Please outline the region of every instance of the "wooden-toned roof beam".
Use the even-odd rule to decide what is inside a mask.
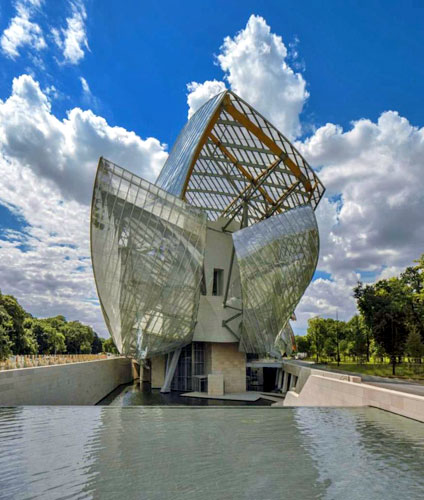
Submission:
[[[273,152],[269,149],[253,146],[249,146],[241,144],[231,143],[233,142],[228,142],[228,140],[222,140],[221,143],[224,147],[228,148],[241,149],[249,151],[257,152],[265,154],[273,155],[275,156]],[[214,143],[211,141],[206,141],[209,143]]]
[[[210,131],[209,136],[216,145],[228,158],[232,160],[233,164],[242,175],[251,182],[254,182],[254,178],[240,163],[224,146],[222,146],[218,138],[216,138]],[[259,189],[263,196],[269,203],[273,204],[273,200],[263,188],[259,188]]]
[[[197,145],[195,150],[190,164],[188,170],[184,184],[181,196],[183,200],[185,197],[185,193],[187,189],[190,178],[199,155],[208,137],[208,133],[212,130],[215,125],[216,121],[217,121],[222,110],[222,104],[217,107],[217,108],[211,117],[207,126],[206,127],[204,132]]]
[[[261,185],[262,185],[275,169],[278,165],[282,159],[278,159],[267,167],[264,171],[251,181],[239,195],[231,201],[231,203],[225,208],[223,212],[223,217],[233,207],[236,202],[242,199],[246,200],[250,198],[256,191],[260,190]],[[274,205],[273,201],[270,205]]]
[[[311,183],[301,171],[298,165],[267,135],[245,115],[236,109],[227,95],[224,99],[224,105],[225,109],[233,118],[239,122],[250,131],[277,156],[282,158],[282,159],[285,164],[292,172],[304,185],[306,189],[309,193],[312,189]]]
[[[204,176],[209,177],[222,178],[221,174],[207,172],[201,171],[194,171],[192,176],[200,176],[200,177]],[[266,187],[271,187],[279,190],[286,189],[285,185],[279,185],[272,183],[267,180],[262,185]],[[246,182],[245,178],[233,175],[229,175],[233,181]],[[310,194],[301,189],[295,191],[306,199],[307,199]],[[238,189],[237,195],[239,191]]]

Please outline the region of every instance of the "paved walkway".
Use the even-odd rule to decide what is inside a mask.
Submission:
[[[362,378],[363,383],[396,391],[408,393],[417,395],[424,396],[424,384],[416,381],[408,381],[404,379],[392,378],[387,378],[376,376],[367,375],[355,372],[341,370],[333,368],[329,369],[326,365],[319,364],[297,360],[290,360],[290,361],[300,365],[318,369],[330,372],[334,372],[351,375],[358,376]]]
[[[274,402],[280,402],[284,399],[282,396],[275,393],[270,393],[255,391],[247,391],[243,393],[229,393],[219,396],[211,396],[206,393],[198,392],[191,392],[182,394],[182,396],[186,397],[227,400],[253,402],[259,399],[265,399]]]
[[[256,401],[262,397],[260,392],[252,391],[247,391],[243,393],[235,393],[225,394],[218,396],[213,396],[203,392],[189,392],[180,395],[187,397],[199,398],[210,399],[231,400],[236,401],[249,401],[251,402]]]

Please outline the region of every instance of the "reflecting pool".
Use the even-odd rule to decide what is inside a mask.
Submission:
[[[0,498],[5,499],[118,499],[261,499],[424,499],[424,424],[371,408],[349,409],[246,407],[129,407],[97,406],[93,407],[34,407],[0,408]]]
[[[97,404],[102,406],[106,405],[115,406],[169,406],[177,406],[271,406],[273,401],[260,398],[256,401],[239,401],[186,397],[175,391],[167,393],[161,393],[159,389],[149,389],[147,384],[145,389],[140,389],[140,385],[137,380],[136,382],[122,385],[112,392]]]

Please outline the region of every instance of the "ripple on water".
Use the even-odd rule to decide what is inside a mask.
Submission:
[[[374,409],[275,408],[261,407],[228,408],[90,407],[23,407],[19,408],[0,408],[0,499],[128,498],[149,499],[293,499],[321,498],[326,499],[424,499],[424,424]]]

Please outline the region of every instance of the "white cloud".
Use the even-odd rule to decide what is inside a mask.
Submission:
[[[85,22],[87,17],[85,6],[81,0],[76,0],[70,3],[72,11],[72,15],[66,19],[67,27],[61,30],[53,29],[52,30],[53,37],[56,43],[62,50],[65,62],[71,64],[78,64],[85,54],[84,50],[89,48],[88,45]]]
[[[296,333],[304,333],[307,328],[307,324],[308,320],[316,316],[336,318],[343,320],[349,320],[356,312],[356,304],[353,295],[353,289],[357,282],[359,277],[354,273],[346,273],[346,276],[337,277],[332,280],[319,278],[312,282],[306,292],[296,310],[296,322],[292,322],[292,326]]]
[[[3,32],[0,39],[0,45],[3,53],[8,57],[15,60],[20,54],[20,49],[26,46],[33,50],[39,51],[47,47],[40,25],[30,20],[36,8],[41,6],[43,0],[19,0],[16,4],[16,14],[11,20],[8,27]]]
[[[188,112],[188,119],[206,102],[214,96],[226,90],[225,82],[214,80],[210,81],[206,81],[202,84],[196,82],[192,82],[186,85],[189,92],[187,96],[187,102],[189,107]]]
[[[89,85],[87,81],[84,77],[80,77],[80,80],[83,92],[86,94],[87,94],[91,95],[91,91]]]
[[[167,156],[164,145],[154,138],[142,139],[135,134],[120,127],[110,127],[105,119],[88,110],[72,109],[64,120],[59,120],[52,113],[48,96],[29,75],[14,80],[12,95],[0,105],[0,157],[2,174],[0,201],[22,215],[29,225],[25,233],[10,233],[0,243],[0,270],[4,291],[15,292],[34,313],[44,309],[46,315],[61,312],[96,325],[102,325],[98,306],[91,302],[95,295],[88,256],[88,208],[97,158],[102,155],[146,178],[153,180]],[[413,127],[407,119],[392,111],[387,111],[375,122],[364,118],[355,122],[346,132],[337,124],[326,124],[297,146],[311,164],[320,167],[319,175],[327,189],[327,196],[322,200],[317,212],[321,238],[321,251],[318,269],[331,274],[331,279],[319,279],[312,283],[296,311],[298,320],[293,327],[305,331],[307,319],[317,314],[347,319],[356,311],[352,291],[359,276],[356,271],[366,271],[377,278],[394,275],[424,252],[424,128]],[[287,65],[287,51],[280,37],[273,35],[262,17],[252,16],[245,29],[232,38],[226,38],[217,59],[224,72],[227,84],[272,121],[286,134],[293,137],[300,132],[299,115],[308,96],[303,78]],[[225,82],[212,80],[202,83],[191,82],[188,86],[189,116],[208,99],[225,88]],[[82,90],[87,96],[90,91],[88,82],[81,77]],[[18,243],[22,240],[33,248],[26,253]]]
[[[352,123],[350,130],[345,131],[337,124],[328,123],[303,142],[297,141],[296,145],[310,163],[320,169],[319,175],[327,189],[327,195],[321,202],[316,213],[320,230],[321,245],[318,269],[329,274],[332,279],[319,279],[312,283],[297,310],[298,322],[294,324],[296,329],[305,331],[307,319],[316,314],[335,316],[337,310],[340,318],[346,319],[356,311],[352,290],[360,276],[367,281],[395,275],[414,261],[424,250],[424,128],[413,127],[406,118],[393,111],[381,113],[377,123],[365,118]],[[246,27],[235,36],[226,38],[216,58],[231,89],[244,98],[274,123],[288,136],[295,137],[300,131],[299,116],[308,95],[303,77],[292,70],[287,63],[287,50],[281,38],[273,33],[263,18],[251,15]],[[214,80],[201,83],[192,82],[188,87],[189,116],[207,100],[224,89],[224,83]],[[299,58],[296,40],[292,48],[292,58]]]
[[[33,314],[40,317],[63,314],[70,320],[78,319],[92,325],[99,332],[106,335],[97,300],[89,257],[89,242],[88,233],[89,207],[74,201],[64,201],[58,189],[36,175],[32,170],[17,163],[8,161],[4,156],[0,156],[3,181],[0,186],[0,201],[25,220],[26,227],[21,230],[5,232],[0,239],[0,262],[1,288],[3,293],[10,293],[16,296],[23,306]]]
[[[247,101],[267,118],[288,137],[298,136],[301,130],[299,116],[309,95],[306,89],[306,83],[302,75],[294,71],[287,62],[287,49],[281,37],[272,33],[270,28],[262,17],[253,15],[249,19],[246,27],[233,37],[226,37],[217,57],[218,63],[223,71],[231,89]],[[213,96],[212,91],[221,91],[224,87],[224,83],[215,81],[205,81],[202,85],[193,81],[188,88],[189,115],[202,104],[202,97],[206,100]]]
[[[0,151],[12,162],[31,169],[35,173],[58,187],[65,199],[73,199],[85,204],[89,202],[98,157],[102,155],[124,167],[131,168],[146,179],[151,180],[155,178],[167,156],[164,145],[154,138],[142,139],[134,133],[123,128],[109,126],[105,119],[88,110],[84,111],[79,108],[75,108],[69,111],[65,119],[59,120],[52,114],[49,100],[31,76],[23,75],[13,80],[12,95],[5,101],[0,103]]]
[[[330,196],[341,194],[340,210],[335,224],[322,234],[323,239],[328,237],[330,241],[325,241],[320,267],[331,273],[339,273],[351,270],[381,271],[383,267],[402,267],[408,265],[424,251],[424,159],[424,128],[413,127],[407,119],[392,111],[381,113],[377,123],[364,119],[354,122],[350,131],[344,132],[341,127],[330,124],[323,126],[303,144],[299,144],[299,149],[312,164],[323,166],[319,174]]]
[[[100,104],[99,99],[93,95],[93,94],[87,81],[84,77],[81,76],[80,79],[82,90],[82,100],[85,105],[91,108],[95,111],[96,111],[100,108]]]
[[[142,139],[134,133],[119,127],[110,127],[104,119],[91,112],[75,108],[61,121],[52,114],[49,100],[31,76],[23,75],[13,81],[12,93],[8,99],[0,102],[0,160],[2,180],[0,184],[0,202],[22,218],[27,227],[17,231],[8,231],[0,239],[0,271],[2,292],[15,294],[28,310],[36,315],[45,316],[62,313],[71,319],[79,319],[92,325],[100,332],[106,335],[97,300],[92,275],[89,248],[89,205],[98,157],[102,155],[148,179],[153,180],[167,157],[164,145],[154,138]]]
[[[363,281],[372,281],[398,275],[424,252],[424,128],[413,127],[407,119],[392,111],[381,113],[377,123],[364,119],[354,122],[351,129],[345,132],[339,125],[327,124],[319,129],[306,142],[297,144],[300,150],[313,165],[322,166],[319,175],[325,186],[329,197],[322,200],[317,212],[321,241],[321,252],[318,268],[331,274],[333,281],[319,279],[312,283],[298,308],[299,323],[296,327],[305,330],[307,318],[317,314],[335,317],[336,307],[342,320],[354,313],[352,289],[355,285],[354,272],[364,272]],[[362,277],[357,273],[358,280]]]

